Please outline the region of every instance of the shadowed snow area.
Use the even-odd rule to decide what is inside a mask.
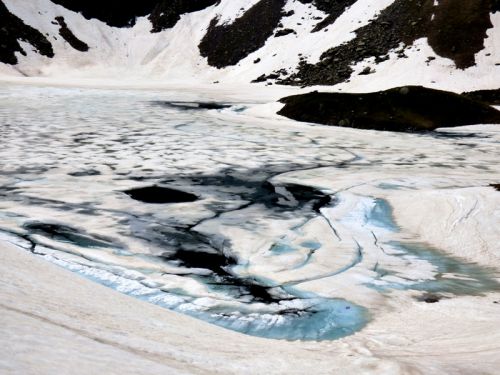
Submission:
[[[462,295],[475,295],[500,290],[497,271],[486,266],[499,257],[493,246],[498,243],[498,206],[500,195],[490,186],[500,179],[497,150],[500,136],[493,126],[447,129],[428,134],[381,133],[351,129],[308,126],[273,115],[263,103],[215,97],[194,92],[147,91],[24,87],[3,85],[0,89],[0,124],[2,135],[0,185],[0,237],[77,273],[129,295],[237,331],[257,336],[293,340],[327,340],[349,335],[363,328],[395,290],[413,290],[424,303]]]

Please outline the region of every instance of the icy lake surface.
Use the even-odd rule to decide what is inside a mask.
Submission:
[[[498,151],[499,133],[488,126],[414,135],[311,126],[269,116],[261,103],[227,100],[194,93],[26,87],[0,86],[0,240],[9,241],[77,273],[129,295],[240,332],[268,338],[318,340],[336,339],[362,329],[372,317],[371,304],[375,298],[389,298],[394,290],[414,290],[446,296],[480,293],[500,289],[494,271],[451,256],[401,229],[390,203],[392,196],[489,185],[487,174],[499,175]]]

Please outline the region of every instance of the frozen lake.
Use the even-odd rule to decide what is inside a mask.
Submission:
[[[376,308],[395,290],[412,290],[422,301],[499,290],[498,273],[485,261],[477,264],[468,261],[473,255],[498,246],[500,215],[488,213],[498,193],[487,185],[500,181],[499,149],[500,135],[496,127],[485,125],[424,134],[403,134],[305,125],[272,115],[267,103],[199,92],[78,89],[4,85],[0,87],[0,161],[0,239],[14,243],[57,264],[128,295],[241,332],[267,338],[318,340],[336,339],[362,329],[376,314]],[[459,255],[449,253],[459,247]]]

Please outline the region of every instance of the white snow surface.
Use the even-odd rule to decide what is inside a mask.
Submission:
[[[347,372],[359,374],[378,374],[479,373],[494,374],[498,367],[498,330],[494,329],[499,323],[498,305],[492,303],[500,298],[499,294],[486,297],[465,297],[446,300],[438,304],[427,305],[413,301],[402,294],[387,301],[378,312],[378,318],[361,333],[333,342],[291,342],[261,339],[221,329],[197,320],[130,298],[74,275],[8,244],[2,244],[0,248],[0,291],[2,298],[0,305],[0,341],[4,347],[0,360],[0,371],[4,374],[53,374],[56,368],[58,374],[217,374],[343,374]]]

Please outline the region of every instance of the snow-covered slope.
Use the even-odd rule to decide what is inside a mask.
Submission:
[[[458,1],[372,0],[343,1],[297,0],[233,0],[185,2],[181,0],[143,2],[140,9],[117,7],[115,12],[90,6],[86,9],[85,2],[54,0],[0,0],[0,7],[10,15],[0,30],[0,76],[36,76],[63,79],[87,78],[164,83],[248,83],[260,77],[261,86],[278,80],[288,84],[313,85],[335,84],[338,89],[368,91],[408,84],[416,84],[457,91],[497,88],[500,78],[500,13],[494,0],[469,0],[466,7]],[[43,53],[39,45],[27,36],[20,24],[50,43],[53,53]],[[67,36],[69,31],[75,38],[88,46],[88,51],[78,50]],[[72,4],[74,10],[85,9],[81,14],[57,4]],[[66,37],[61,31],[62,26],[60,19],[67,25]],[[12,49],[17,39],[20,48]]]

